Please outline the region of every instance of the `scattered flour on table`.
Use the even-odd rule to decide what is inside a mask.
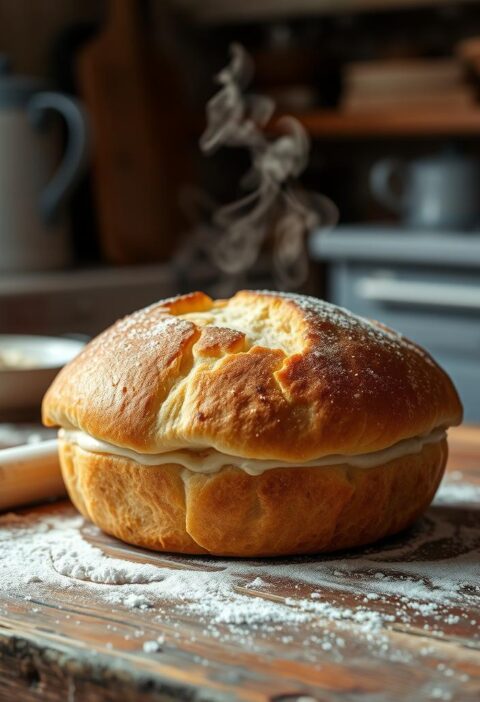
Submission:
[[[160,636],[153,640],[149,640],[144,642],[142,647],[144,652],[149,653],[154,653],[160,651],[162,647],[165,642],[165,637]]]
[[[107,555],[102,549],[102,541],[91,537],[98,532],[80,517],[60,514],[53,516],[6,514],[0,517],[0,591],[34,601],[48,595],[52,587],[67,590],[70,601],[92,593],[111,607],[148,611],[148,617],[174,622],[177,614],[200,621],[209,635],[225,640],[276,635],[284,644],[292,640],[292,631],[301,626],[306,642],[339,656],[346,643],[341,632],[354,629],[358,640],[393,658],[398,654],[390,650],[385,630],[392,627],[421,626],[431,635],[441,636],[446,627],[470,627],[472,637],[478,637],[480,617],[480,488],[461,482],[461,474],[453,474],[440,490],[435,504],[411,532],[381,545],[343,555],[266,560],[244,560],[162,556],[141,551],[143,563]],[[161,650],[163,642],[157,639],[142,644],[146,654]]]
[[[470,484],[462,481],[463,476],[460,471],[454,471],[448,475],[448,480],[443,482],[436,496],[435,501],[435,505],[465,503],[476,504],[480,507],[480,485]]]

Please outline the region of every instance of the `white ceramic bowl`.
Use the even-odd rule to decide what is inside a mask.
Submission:
[[[6,335],[0,334],[0,416],[2,420],[13,420],[36,411],[38,415],[42,398],[47,389],[62,366],[74,358],[83,349],[85,342],[67,338],[26,335]],[[2,361],[6,360],[8,365],[4,367]]]

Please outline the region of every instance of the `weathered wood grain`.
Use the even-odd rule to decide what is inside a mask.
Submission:
[[[321,702],[372,700],[379,702],[438,699],[477,702],[480,697],[480,603],[470,597],[466,616],[426,629],[430,617],[414,612],[406,624],[394,618],[384,625],[381,634],[396,655],[382,656],[360,636],[354,623],[341,633],[345,643],[339,658],[324,650],[311,634],[318,630],[335,632],[335,623],[314,613],[310,621],[300,626],[285,625],[280,633],[264,636],[262,631],[251,631],[252,646],[247,646],[241,636],[218,637],[188,608],[163,621],[150,612],[109,605],[93,596],[58,587],[28,601],[11,593],[0,595],[0,701],[92,702],[178,700],[229,700],[292,702],[305,695]],[[413,544],[404,557],[418,564],[432,561],[437,548],[439,563],[455,556],[465,547],[457,537],[441,543],[435,535],[435,520],[448,520],[454,535],[465,524],[478,531],[480,549],[480,504],[454,507],[431,507],[424,524],[432,526],[432,539],[419,547],[409,534],[398,537],[398,542]],[[82,531],[83,538],[113,557],[175,569],[217,570],[224,567],[220,561],[157,554],[126,546],[86,524]],[[244,586],[254,577],[259,561],[245,562],[245,577],[236,590],[251,597],[270,599],[293,607],[317,588],[285,570],[260,590]],[[452,432],[450,470],[462,470],[462,482],[480,484],[480,429],[465,428]],[[352,608],[362,601],[361,585],[364,574],[360,570],[338,588],[323,590],[337,607]],[[69,516],[75,512],[69,503],[59,503],[30,510],[40,516],[46,513]],[[160,636],[166,641],[156,653],[146,653],[141,645]],[[386,558],[381,545],[370,550],[370,569],[376,557]],[[381,608],[394,614],[398,603],[393,595]],[[314,557],[296,562],[297,570],[314,562]],[[402,563],[391,558],[397,572],[402,578]],[[480,551],[474,548],[467,557],[480,560]],[[375,600],[368,607],[375,611]]]

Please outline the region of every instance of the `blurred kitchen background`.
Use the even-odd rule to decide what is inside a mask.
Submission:
[[[219,296],[240,287],[282,288],[317,295],[396,328],[425,346],[452,375],[462,395],[468,421],[480,421],[480,2],[449,0],[0,0],[0,335],[29,334],[87,339],[121,316],[163,297],[198,288]],[[277,111],[271,116],[269,102],[258,97],[254,112],[260,114],[252,150],[225,128],[240,119],[230,101],[234,87],[226,82],[204,142],[214,147],[202,150],[199,145],[206,126],[206,104],[223,86],[213,79],[232,57],[232,44],[244,46],[256,68],[248,86],[248,65],[240,70],[239,86],[246,92],[274,99]],[[227,263],[219,255],[228,216],[214,217],[219,208],[254,191],[275,207],[261,201],[253,224],[231,232]],[[310,147],[296,128],[277,120],[281,115],[294,115],[311,137]],[[259,163],[266,163],[277,185],[273,195]],[[300,216],[280,218],[277,198]],[[252,200],[242,201],[235,215],[252,210]],[[15,365],[4,353],[4,371]],[[13,394],[20,380],[10,378]]]

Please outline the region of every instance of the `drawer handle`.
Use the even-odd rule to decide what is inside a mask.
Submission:
[[[363,299],[383,303],[389,303],[423,307],[441,307],[455,309],[464,309],[480,311],[480,286],[405,281],[387,278],[375,277],[361,278],[356,285],[356,293]]]

